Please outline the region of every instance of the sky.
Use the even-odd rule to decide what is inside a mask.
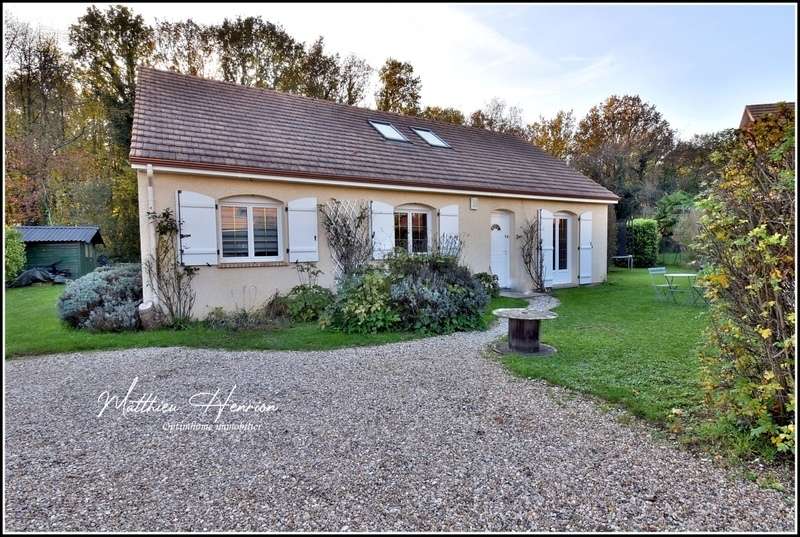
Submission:
[[[198,22],[215,23],[227,17],[258,15],[282,25],[294,37],[308,43],[322,35],[330,52],[357,53],[377,69],[389,56],[411,63],[422,81],[422,105],[455,106],[468,115],[496,96],[521,109],[527,122],[554,115],[559,109],[573,110],[578,119],[611,94],[637,94],[656,106],[682,138],[737,126],[745,104],[796,100],[796,8],[792,5],[573,5],[329,4],[146,3],[130,5],[148,21],[192,18]],[[5,4],[3,13],[64,35],[89,4]]]

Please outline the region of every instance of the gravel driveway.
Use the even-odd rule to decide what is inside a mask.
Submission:
[[[513,378],[497,363],[481,355],[478,348],[504,331],[503,324],[489,332],[453,335],[378,347],[320,352],[232,352],[175,348],[72,354],[13,361],[6,364],[6,526],[14,530],[752,530],[792,530],[795,510],[788,495],[761,489],[749,482],[732,479],[711,464],[650,437],[642,425],[625,426],[590,400],[538,382]],[[264,404],[248,413],[225,411],[216,423],[250,430],[176,430],[175,424],[213,424],[215,416],[187,403],[194,393],[220,390],[222,401],[236,384],[232,402]],[[100,417],[104,390],[123,398],[135,376],[139,378],[125,415],[112,404]],[[174,412],[133,412],[145,392],[176,406]]]

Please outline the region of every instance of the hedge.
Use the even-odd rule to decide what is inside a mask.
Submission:
[[[627,226],[627,249],[629,253],[633,255],[635,267],[653,267],[657,261],[660,235],[659,237],[658,223],[655,219],[637,218],[630,221]]]

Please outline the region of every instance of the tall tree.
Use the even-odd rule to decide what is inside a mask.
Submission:
[[[337,98],[338,102],[350,105],[356,105],[362,102],[366,95],[373,69],[368,65],[366,61],[354,55],[351,55],[339,60],[339,73],[340,81]]]
[[[127,6],[110,6],[104,13],[94,6],[89,7],[86,14],[70,27],[70,42],[73,48],[73,56],[82,68],[87,86],[104,105],[113,131],[114,142],[125,148],[129,148],[130,144],[136,88],[136,67],[150,63],[154,47],[154,32],[144,21],[141,15],[135,15]]]
[[[421,82],[419,77],[414,76],[414,70],[411,64],[399,61],[389,57],[379,71],[380,88],[376,95],[376,105],[378,110],[414,115],[419,114],[420,102]]]
[[[493,98],[480,110],[473,112],[470,117],[470,126],[521,137],[525,137],[525,131],[522,119],[522,111],[519,107],[513,106],[508,106],[505,101],[499,98]]]
[[[575,137],[575,156],[574,163],[583,173],[619,195],[621,199],[616,208],[618,220],[626,218],[641,210],[641,196],[651,179],[658,175],[660,165],[673,146],[674,133],[669,124],[656,109],[654,105],[645,102],[638,96],[618,96],[614,95],[599,105],[592,107],[584,119],[580,121]]]
[[[464,125],[466,121],[463,113],[457,109],[449,107],[427,106],[421,111],[420,116],[429,119],[447,122],[459,125]]]
[[[527,135],[532,144],[558,158],[566,161],[571,157],[573,150],[576,122],[572,111],[562,111],[557,112],[550,120],[541,115],[539,120],[527,126]]]
[[[340,78],[339,56],[325,54],[323,37],[319,37],[309,48],[302,58],[301,69],[303,81],[301,91],[306,96],[329,100],[335,100],[339,97],[341,79]]]
[[[691,194],[697,194],[701,192],[703,184],[720,176],[722,172],[722,163],[714,157],[716,153],[726,150],[735,140],[735,132],[732,128],[714,133],[695,135],[690,139],[677,141],[674,147],[665,158],[659,180],[659,187],[666,193],[678,191],[684,191]]]
[[[171,22],[167,21],[158,22],[155,29],[155,47],[154,60],[161,67],[181,73],[204,77],[212,74],[212,62],[215,49],[214,34],[210,27],[196,23],[190,18],[184,21]]]
[[[12,20],[14,41],[5,41],[8,47],[5,58],[6,106],[5,128],[6,140],[6,187],[8,216],[12,220],[28,223],[51,223],[54,206],[54,180],[64,166],[65,155],[82,134],[82,130],[71,122],[70,118],[78,102],[73,79],[73,63],[60,51],[55,35],[34,31],[27,25],[20,25]]]
[[[216,48],[223,79],[244,85],[275,89],[296,93],[300,92],[302,84],[302,63],[304,55],[303,45],[290,36],[283,28],[259,17],[240,18],[235,20],[225,19],[222,24],[214,28]]]

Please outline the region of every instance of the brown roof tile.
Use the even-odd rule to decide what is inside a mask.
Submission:
[[[607,200],[616,200],[617,196],[559,160],[520,139],[479,129],[339,104],[333,102],[144,68],[139,73],[130,157],[132,163],[169,165],[226,171],[422,187]],[[401,131],[410,142],[387,141],[369,124],[369,120],[388,121]],[[452,148],[431,147],[413,131],[412,127],[429,128],[446,141]]]
[[[786,106],[792,109],[796,108],[794,102],[779,102],[777,103],[771,103],[746,105],[741,119],[739,128],[742,129],[746,127],[758,119],[770,114],[777,112],[782,106]]]

